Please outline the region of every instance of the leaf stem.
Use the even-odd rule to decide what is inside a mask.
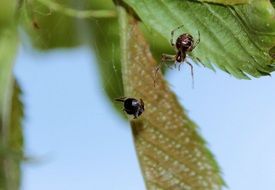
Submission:
[[[128,90],[127,79],[124,77],[128,76],[126,74],[128,69],[127,68],[127,57],[128,53],[127,49],[127,34],[128,22],[127,13],[124,7],[118,5],[117,8],[119,24],[120,38],[121,59],[121,68],[122,78],[124,89],[124,95],[130,94],[129,93],[129,88]]]
[[[72,17],[82,18],[103,18],[116,17],[116,12],[111,10],[77,10],[70,8],[65,7],[57,3],[50,0],[38,0],[38,2],[39,2],[50,9],[51,10],[62,13],[65,15]]]

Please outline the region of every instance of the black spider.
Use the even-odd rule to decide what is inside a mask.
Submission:
[[[171,46],[175,47],[176,51],[176,55],[162,54],[161,63],[156,69],[155,75],[155,79],[158,71],[161,67],[163,63],[171,62],[178,63],[179,63],[178,69],[180,70],[180,66],[185,60],[188,53],[192,52],[193,49],[199,44],[200,40],[200,34],[198,31],[198,40],[196,41],[195,42],[193,36],[187,33],[184,33],[182,34],[177,38],[175,44],[173,41],[174,36],[174,32],[184,26],[182,25],[171,31],[171,41],[170,39]],[[193,67],[191,63],[187,61],[186,63],[191,67],[191,72],[192,78],[193,80]],[[196,58],[196,59],[200,60],[197,58]]]
[[[124,103],[124,109],[123,109],[127,114],[132,115],[134,116],[134,120],[135,119],[141,115],[144,111],[145,110],[144,107],[144,103],[142,99],[138,100],[134,98],[130,98],[122,97],[123,98],[118,98],[114,100],[122,102]]]

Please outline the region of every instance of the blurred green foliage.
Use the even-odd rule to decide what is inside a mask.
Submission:
[[[81,24],[83,20],[73,17],[69,17],[60,12],[56,12],[51,9],[43,4],[38,0],[33,0],[29,1],[25,1],[21,9],[22,13],[21,14],[22,16],[21,21],[25,30],[26,30],[34,46],[39,49],[45,49],[45,50],[53,48],[73,47],[81,44],[84,40],[83,36],[84,29]],[[62,6],[81,7],[83,1],[60,0],[62,1],[58,1]]]
[[[1,2],[0,11],[0,190],[14,190],[19,189],[20,179],[20,164],[23,152],[23,145],[21,123],[22,114],[17,111],[22,105],[18,101],[18,95],[19,97],[18,89],[15,85],[13,74],[13,63],[16,55],[18,42],[17,21],[17,12],[18,6],[15,1],[5,0]]]

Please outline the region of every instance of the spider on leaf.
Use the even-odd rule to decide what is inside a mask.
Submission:
[[[179,63],[178,67],[179,71],[180,69],[181,64],[185,62],[186,58],[188,53],[191,53],[194,48],[199,44],[200,40],[200,33],[198,30],[198,38],[195,42],[193,36],[187,33],[184,33],[177,37],[176,41],[174,43],[174,40],[173,42],[175,30],[176,31],[183,27],[183,25],[180,26],[171,31],[171,37],[170,42],[171,46],[175,48],[176,51],[176,55],[162,54],[161,61],[161,62],[157,67],[155,71],[155,75],[154,84],[155,87],[157,73],[163,64],[165,64],[169,67],[167,64],[167,62],[174,62],[176,68],[176,63]],[[194,87],[194,81],[193,66],[190,62],[186,61],[186,63],[191,67],[192,83]],[[194,57],[196,59],[199,61],[200,61],[198,58]]]

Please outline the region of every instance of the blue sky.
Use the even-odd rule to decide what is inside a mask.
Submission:
[[[26,153],[37,160],[33,163],[24,163],[22,190],[73,190],[77,189],[114,190],[140,190],[145,189],[135,152],[130,129],[128,123],[120,118],[113,110],[106,98],[102,89],[94,56],[90,50],[84,47],[68,50],[58,50],[45,53],[37,52],[27,47],[21,47],[16,61],[15,74],[24,92],[23,99],[25,103],[26,117],[24,121],[24,129],[26,145]],[[183,66],[180,72],[173,70],[168,73],[167,78],[173,89],[188,112],[190,117],[200,126],[200,132],[209,143],[209,147],[215,155],[223,171],[223,175],[230,189],[235,190],[275,190],[275,184],[275,118],[275,79],[271,77],[249,80],[238,80],[220,71],[215,72],[198,66],[194,66],[195,76],[195,86],[193,90],[189,67]]]

